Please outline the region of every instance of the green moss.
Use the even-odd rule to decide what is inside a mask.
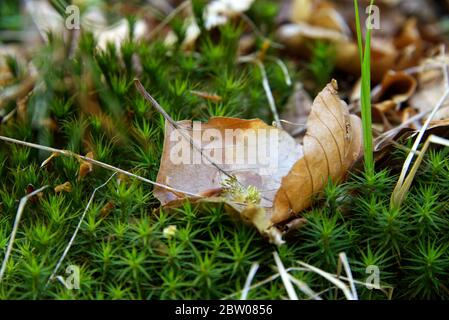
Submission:
[[[114,179],[97,193],[74,243],[58,273],[66,278],[66,267],[72,264],[81,267],[80,290],[69,290],[56,280],[45,286],[50,275],[74,231],[94,189],[106,181],[110,173],[96,167],[86,178],[78,179],[79,162],[74,159],[56,157],[42,169],[40,165],[50,154],[8,144],[0,143],[0,257],[4,254],[19,200],[26,194],[27,187],[52,186],[26,207],[5,276],[0,285],[0,298],[57,299],[175,299],[220,298],[237,293],[243,288],[250,266],[256,262],[261,264],[253,283],[261,281],[274,274],[272,252],[277,249],[285,267],[297,267],[296,261],[302,260],[332,273],[337,273],[338,253],[346,251],[357,280],[365,281],[367,266],[379,266],[381,285],[394,287],[393,298],[449,298],[444,284],[449,266],[446,247],[449,231],[448,195],[443,191],[449,188],[448,149],[431,151],[419,172],[402,211],[392,211],[387,207],[396,176],[386,169],[370,176],[355,172],[345,184],[337,185],[330,182],[305,215],[309,224],[292,234],[281,249],[271,246],[252,228],[230,218],[221,206],[199,207],[187,202],[181,208],[169,211],[161,210],[150,185],[129,179]],[[203,33],[197,47],[198,54],[187,53],[176,48],[168,50],[161,41],[155,40],[148,44],[128,42],[121,47],[121,55],[112,44],[104,53],[96,52],[92,34],[83,34],[78,48],[72,59],[61,59],[56,53],[62,43],[56,38],[34,58],[48,90],[34,90],[24,122],[14,119],[0,126],[0,134],[30,141],[36,141],[83,154],[93,151],[97,159],[152,179],[156,178],[163,141],[164,121],[142,98],[131,83],[137,76],[148,90],[175,119],[205,120],[213,115],[252,118],[259,117],[270,124],[272,120],[258,69],[251,65],[236,64],[235,53],[243,26],[237,22],[220,29],[213,37]],[[292,89],[285,84],[284,76],[275,62],[266,60],[266,69],[277,105],[282,108]],[[325,298],[343,299],[325,280],[313,273],[297,270],[291,273]],[[286,296],[282,281],[277,279],[250,291],[249,299],[279,299]],[[271,1],[261,1],[267,10],[255,5],[248,14],[254,21],[265,21],[262,26],[271,34],[276,7]],[[385,293],[358,286],[360,296],[365,299],[387,298]],[[318,70],[328,51],[318,48],[309,70]],[[222,96],[222,101],[209,101],[192,94],[192,90],[208,92]],[[72,192],[54,193],[53,188],[68,181],[72,184]],[[138,55],[143,70],[142,74],[135,74],[132,55]],[[177,230],[172,238],[165,237],[163,230],[173,224]],[[324,82],[331,70],[316,74],[317,83]],[[50,119],[57,125],[45,128],[40,121]],[[396,150],[395,157],[403,160],[404,154]],[[278,56],[278,50],[270,49],[269,53]],[[112,203],[107,215],[103,209]]]

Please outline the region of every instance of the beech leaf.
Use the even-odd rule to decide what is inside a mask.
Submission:
[[[307,129],[302,145],[282,129],[270,126],[258,119],[250,120],[216,117],[198,127],[198,123],[187,120],[171,123],[166,121],[164,147],[157,182],[187,193],[176,193],[161,187],[155,187],[154,194],[160,201],[163,206],[178,206],[187,198],[186,194],[196,194],[198,198],[188,197],[191,201],[212,203],[221,202],[226,204],[226,211],[236,213],[241,218],[253,225],[272,242],[278,244],[282,244],[282,234],[292,226],[300,226],[305,220],[298,214],[309,207],[313,196],[323,189],[328,180],[341,181],[346,175],[349,169],[362,154],[361,118],[349,114],[347,104],[338,97],[336,81],[332,81],[319,93],[312,105],[310,114],[307,121]],[[249,138],[254,130],[264,133],[269,132],[270,140],[258,139],[254,146]],[[240,130],[241,135],[236,135],[235,139],[222,141],[220,136],[225,138],[227,130]],[[248,156],[243,163],[229,162],[229,154],[236,156],[242,153]],[[262,161],[258,156],[261,149],[268,157]],[[196,143],[199,136],[203,139],[201,144]],[[215,132],[213,140],[211,137],[210,130]],[[204,142],[204,134],[209,135]]]
[[[307,125],[307,131],[304,138],[303,147],[304,156],[296,162],[287,176],[283,178],[281,187],[278,191],[274,200],[273,214],[270,220],[274,223],[278,223],[290,217],[292,213],[297,213],[307,208],[311,204],[312,196],[322,190],[329,179],[335,182],[342,180],[350,168],[362,154],[362,142],[361,121],[359,117],[349,113],[347,104],[338,98],[337,85],[334,80],[317,96],[313,103]]]

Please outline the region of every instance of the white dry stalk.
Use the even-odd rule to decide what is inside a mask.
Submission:
[[[286,270],[277,252],[273,252],[274,259],[276,263],[279,272],[284,285],[290,299],[291,300],[299,300],[295,290],[291,282],[289,275]]]
[[[259,68],[261,72],[262,76],[262,81],[263,87],[267,96],[268,101],[276,123],[277,128],[282,128],[282,123],[281,125],[279,114],[278,114],[275,102],[269,83],[264,64],[258,59],[255,62]]]
[[[341,280],[349,281],[353,281],[355,285],[356,284],[362,286],[366,286],[366,282],[361,281],[353,279],[351,280],[347,277],[341,275],[335,274],[329,274]],[[288,272],[293,271],[313,272],[311,270],[304,268],[300,268],[292,267],[287,269]],[[386,289],[392,289],[392,287],[388,286],[384,286],[378,289],[379,290],[385,294],[388,295],[388,293]],[[323,292],[319,292],[318,295],[321,295],[322,293]]]
[[[299,290],[309,297],[310,299],[315,300],[322,300],[318,293],[314,292],[306,283],[296,278],[289,274],[288,275],[289,277],[292,283],[293,283],[297,286]]]
[[[342,263],[346,273],[349,280],[350,285],[352,293],[352,297],[353,296],[355,300],[358,300],[358,296],[351,270],[349,264],[346,254],[343,252],[342,252],[339,254],[339,258]]]
[[[391,140],[400,130],[409,126],[409,125],[418,121],[425,117],[430,111],[431,110],[425,110],[409,118],[405,121],[399,125],[394,128],[383,133],[376,138],[376,145],[374,149],[374,151],[378,151],[377,147],[387,140]]]
[[[246,189],[249,186],[244,185],[234,176],[225,170],[216,163],[210,156],[203,152],[203,147],[194,141],[191,136],[185,133],[186,129],[181,127],[164,109],[146,90],[142,84],[139,79],[135,79],[134,82],[137,89],[146,100],[152,104],[152,105],[163,117],[173,128],[177,129],[181,136],[189,142],[191,146],[199,152],[202,158],[208,162],[224,175],[231,179],[236,179],[237,183],[242,187]],[[261,197],[269,202],[273,201],[264,196]]]
[[[257,263],[253,263],[251,267],[242,292],[240,300],[246,300],[249,292],[252,281],[254,278],[259,267],[259,264]]]
[[[70,157],[76,158],[111,171],[112,171],[134,178],[143,182],[151,184],[165,189],[177,193],[179,193],[198,198],[202,198],[202,196],[195,194],[182,190],[174,188],[168,186],[148,179],[119,168],[113,166],[90,158],[85,156],[80,155],[68,150],[63,150],[23,141],[4,136],[0,136],[0,140],[12,143],[21,145],[32,148]]]
[[[258,66],[262,76],[262,84],[267,97],[268,102],[276,124],[276,127],[282,129],[282,126],[275,102],[269,83],[264,64],[254,55],[249,55],[238,58],[238,63],[253,63]]]
[[[250,286],[248,290],[253,290],[264,285],[273,281],[280,277],[280,273],[276,273]],[[308,272],[312,272],[309,268],[294,267],[290,267],[286,269],[287,274],[292,271]],[[220,300],[226,300],[241,294],[243,290],[241,290],[234,293],[227,295]],[[339,288],[333,285],[332,287],[320,292],[316,293],[315,296],[317,299],[321,299],[321,295],[326,292],[334,288]],[[385,289],[392,289],[392,287],[385,286],[378,289],[387,295],[390,293]],[[354,283],[361,286],[366,286],[366,282],[361,281],[357,280],[353,280]],[[338,276],[339,279],[347,281],[351,281],[347,277],[343,276]],[[291,276],[289,275],[292,282],[297,285],[293,280]],[[331,274],[332,276],[337,277],[337,274]]]
[[[2,120],[0,121],[0,125],[3,124],[4,124],[8,121],[16,114],[17,110],[17,108],[14,108],[14,109],[4,116]]]
[[[5,255],[0,271],[0,282],[2,281],[7,265],[12,249],[13,245],[17,232],[20,221],[25,207],[29,199],[38,194],[50,186],[46,185],[32,192],[21,198],[17,211],[12,231],[10,237]]]
[[[146,100],[152,104],[152,105],[163,117],[173,128],[177,129],[184,139],[186,139],[192,146],[194,148],[199,152],[202,158],[207,161],[212,165],[218,170],[229,178],[234,178],[233,176],[223,169],[216,163],[205,153],[203,152],[203,148],[199,145],[187,134],[186,134],[184,129],[165,111],[162,107],[146,90],[142,84],[139,79],[135,79],[134,81],[137,89]],[[238,183],[243,186],[240,182]]]
[[[298,263],[302,266],[309,269],[311,271],[318,274],[332,283],[340,289],[344,294],[348,301],[349,300],[355,300],[355,299],[348,287],[347,287],[345,283],[344,283],[338,279],[333,275],[318,268],[310,265],[306,263],[299,261]]]
[[[337,266],[336,277],[338,279],[340,279],[341,274],[342,262],[339,258],[338,260]],[[335,295],[336,297],[338,293],[338,289],[336,286],[335,291]]]
[[[283,73],[284,75],[285,81],[288,86],[290,86],[292,85],[292,81],[286,65],[282,60],[276,57],[267,56],[266,59],[269,60],[273,60],[279,67]]]
[[[86,215],[93,201],[95,195],[98,190],[106,186],[112,179],[117,173],[115,171],[109,178],[108,180],[101,185],[94,189],[87,204],[75,230],[62,255],[58,261],[55,267],[46,284],[46,288],[47,288],[50,282],[54,278],[66,256],[67,256],[68,252],[73,244]]]
[[[281,119],[280,121],[283,123],[293,126],[301,127],[305,127],[306,125],[306,123],[297,123],[287,120]]]
[[[408,183],[405,183],[406,180],[410,182],[409,175],[413,180],[414,173],[411,177],[412,171],[408,176],[407,174],[416,152],[422,139],[432,120],[435,115],[444,104],[449,96],[449,77],[448,64],[442,65],[445,83],[445,90],[437,104],[433,109],[423,126],[420,130],[411,150],[408,155],[405,161],[399,178],[391,197],[391,208],[399,208],[401,205],[410,186]],[[444,50],[442,50],[442,54],[445,54]]]
[[[249,289],[252,290],[271,282],[279,278],[280,274],[281,273],[276,273],[272,275],[252,285],[251,285]],[[241,290],[234,293],[228,295],[222,298],[221,300],[225,300],[231,298],[240,294],[244,290]],[[285,270],[288,272],[295,270],[293,271],[304,271],[306,272],[311,271],[305,268],[292,268],[292,267]]]
[[[391,202],[391,206],[395,208],[399,207],[404,200],[405,196],[411,185],[418,169],[424,158],[425,153],[429,147],[431,143],[433,143],[449,147],[449,140],[434,135],[430,135],[425,142],[422,149],[418,156],[409,173],[404,181],[400,186],[401,187],[396,186],[395,190],[393,192]]]

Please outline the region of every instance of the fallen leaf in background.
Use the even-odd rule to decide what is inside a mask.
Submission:
[[[404,148],[403,146],[408,141],[415,138],[419,131],[411,128],[403,128],[392,136],[387,138],[381,137],[374,141],[374,155],[376,162],[376,168],[381,169],[388,168],[394,172],[395,170],[399,173],[403,164],[403,159],[392,156],[395,148]],[[441,120],[437,121],[432,121],[430,127],[424,132],[423,141],[427,140],[430,135],[434,135],[442,138],[449,139],[449,120]],[[439,146],[433,145],[432,148],[438,147]]]
[[[277,32],[277,38],[296,54],[309,58],[311,54],[311,48],[314,41],[327,41],[333,44],[335,49],[335,63],[337,68],[351,74],[360,75],[360,68],[359,53],[356,39],[345,21],[344,17],[332,6],[334,5],[327,1],[325,5],[316,5],[307,17],[301,14],[302,21],[297,20],[293,23],[288,23],[280,26]],[[371,46],[372,48],[372,77],[375,82],[380,81],[384,73],[392,68],[397,57],[397,50],[394,46],[392,39],[378,38],[373,37]],[[322,3],[319,1],[315,1],[309,0],[314,3]]]
[[[371,63],[372,79],[374,83],[381,81],[385,73],[393,68],[398,55],[397,51],[393,44],[393,41],[388,39],[374,38],[371,39],[371,54],[372,58]],[[336,58],[335,63],[337,68],[350,74],[358,76],[360,75],[360,63],[357,43],[353,39],[349,42],[340,42],[335,44]]]
[[[445,92],[445,81],[442,68],[425,68],[426,64],[435,64],[434,58],[423,62],[424,70],[418,74],[418,88],[416,93],[410,100],[410,106],[421,112],[429,111],[433,109]],[[436,120],[441,120],[449,118],[449,101],[446,101],[439,111],[435,115],[433,119]],[[449,56],[444,56],[442,59],[448,60]]]
[[[197,194],[206,198],[200,199],[190,198],[196,202],[206,202],[225,203],[228,211],[233,211],[244,220],[252,224],[273,243],[281,244],[283,231],[277,228],[276,224],[301,225],[305,220],[296,214],[310,206],[313,195],[321,191],[328,180],[341,181],[362,152],[361,122],[358,117],[349,114],[348,107],[338,96],[336,80],[324,88],[314,101],[307,122],[307,130],[302,147],[286,132],[281,129],[270,126],[259,120],[246,120],[231,118],[212,118],[201,126],[201,130],[196,130],[191,120],[178,121],[176,126],[191,138],[201,136],[209,130],[216,130],[216,136],[226,136],[225,131],[231,129],[240,129],[245,134],[256,128],[276,133],[278,149],[269,149],[269,158],[275,160],[278,165],[274,167],[263,165],[257,161],[255,150],[268,147],[258,139],[256,146],[248,144],[246,139],[237,139],[224,147],[220,139],[207,140],[208,145],[200,150],[192,147],[186,163],[173,161],[173,155],[180,156],[180,145],[183,149],[191,147],[191,143],[184,136],[174,137],[175,130],[170,123],[166,123],[164,146],[157,178],[157,182],[193,194]],[[153,193],[163,206],[172,207],[178,206],[187,198],[184,194],[174,193],[163,188],[155,187]],[[233,154],[239,149],[249,156],[245,164],[230,164],[225,161],[225,152]],[[216,162],[220,164],[218,168],[209,162],[204,163],[203,154],[208,154],[208,160],[215,156]],[[250,157],[256,165],[248,165]],[[202,160],[195,165],[193,159]]]
[[[416,79],[411,75],[401,71],[388,71],[379,86],[375,89],[378,91],[374,94],[372,99],[374,103],[372,111],[373,117],[373,128],[380,132],[385,132],[392,129],[396,126],[408,121],[416,112],[413,108],[409,107],[407,103],[416,91],[417,85]]]
[[[288,45],[292,47],[301,47],[307,39],[318,40],[326,40],[338,42],[339,41],[348,41],[348,37],[338,31],[318,26],[314,26],[304,23],[296,23],[294,24],[288,24],[284,25],[279,29],[278,34],[279,38],[283,41]]]
[[[417,24],[418,22],[416,18],[409,18],[406,22],[398,36],[394,37],[394,44],[399,52],[399,56],[395,68],[398,70],[402,70],[417,65],[420,61],[423,56],[424,52],[424,42],[419,32]]]
[[[374,106],[376,108],[381,112],[398,109],[400,105],[408,100],[415,92],[417,85],[417,83],[414,77],[408,74],[402,72],[389,71],[385,75],[380,85],[380,90],[378,94],[374,98],[375,103]]]
[[[315,1],[317,7],[313,9],[307,20],[311,25],[318,26],[329,29],[337,31],[346,36],[351,36],[351,31],[347,23],[344,18],[341,14],[332,3],[325,1]]]
[[[301,57],[310,58],[312,48],[315,40],[327,41],[335,46],[335,63],[337,69],[356,76],[360,76],[360,65],[357,41],[355,37],[353,1],[294,0],[285,1],[278,20],[281,24],[278,29],[277,36],[280,42],[284,44],[291,53]],[[372,80],[375,84],[382,80],[386,72],[393,70],[402,70],[416,65],[422,58],[426,49],[433,43],[425,42],[418,26],[418,20],[413,18],[408,19],[398,8],[400,2],[382,2],[376,1],[382,16],[382,24],[380,28],[374,29],[372,35],[371,54],[372,58],[371,65]],[[366,16],[364,11],[362,17]]]
[[[312,104],[312,100],[310,96],[304,88],[303,83],[297,82],[294,87],[294,90],[287,103],[282,114],[281,115],[281,119],[287,121],[283,127],[288,133],[294,137],[302,136],[302,133],[305,133],[306,124],[310,113]]]

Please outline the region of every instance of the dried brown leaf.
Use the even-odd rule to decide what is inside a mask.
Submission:
[[[93,167],[92,163],[85,161],[81,161],[80,165],[79,174],[78,178],[80,179],[84,178],[88,174],[93,171]],[[87,158],[94,159],[94,157],[93,152],[88,152],[86,155]]]
[[[307,208],[311,203],[313,195],[321,191],[329,179],[337,182],[342,180],[350,168],[362,153],[362,143],[361,122],[359,117],[349,114],[347,104],[338,97],[336,81],[326,86],[324,90],[315,98],[307,125],[307,130],[303,146],[304,156],[296,162],[287,176],[282,179],[282,184],[274,200],[274,210],[270,221],[277,223],[289,218],[293,213],[297,213]]]
[[[410,106],[422,112],[426,112],[432,110],[444,94],[445,90],[445,81],[442,68],[430,68],[423,71],[418,75],[418,89],[415,95],[410,100]],[[449,101],[446,101],[439,111],[436,114],[433,119],[436,120],[443,120],[449,118]]]
[[[312,105],[303,146],[299,144],[289,135],[281,129],[269,126],[260,120],[244,120],[232,118],[212,118],[197,130],[190,120],[177,122],[177,126],[192,139],[199,136],[212,129],[217,132],[217,136],[226,137],[226,130],[240,130],[245,135],[255,129],[268,130],[277,134],[277,150],[270,150],[269,156],[276,158],[277,166],[273,167],[260,163],[252,147],[266,147],[258,138],[256,146],[249,145],[247,140],[238,138],[224,144],[220,139],[207,140],[206,146],[200,145],[202,153],[197,149],[191,148],[187,163],[173,161],[173,154],[180,156],[180,144],[184,139],[184,148],[192,144],[184,137],[174,138],[175,131],[172,125],[166,124],[164,147],[157,182],[177,189],[207,197],[206,199],[192,199],[201,202],[225,202],[227,210],[252,224],[274,243],[282,243],[281,236],[285,227],[304,224],[304,219],[295,215],[305,209],[311,204],[312,196],[321,191],[329,179],[341,181],[355,161],[361,156],[362,148],[360,119],[356,116],[350,115],[346,103],[339,99],[336,82],[332,81],[316,98]],[[183,194],[176,194],[165,189],[156,187],[153,193],[165,207],[178,206],[187,197]],[[225,152],[234,153],[241,149],[248,157],[243,164],[230,163],[226,161]],[[212,158],[220,165],[220,169],[208,162]],[[236,184],[229,186],[229,176],[234,177]],[[260,193],[260,197],[254,197],[254,190]],[[277,228],[279,224],[284,224],[281,230]]]
[[[400,71],[398,72],[390,71],[385,74],[383,81],[382,79],[379,93],[375,99],[376,103],[373,105],[381,112],[385,112],[389,110],[396,109],[400,104],[405,102],[415,93],[417,85],[415,78],[410,75]]]
[[[109,201],[104,205],[100,211],[100,217],[103,219],[107,217],[111,212],[114,208],[115,207],[115,203],[113,201]]]
[[[269,154],[270,160],[279,161],[280,165],[274,168],[261,164],[256,155],[249,151],[256,146],[250,146],[246,141],[235,138],[232,145],[227,145],[224,151],[224,141],[209,141],[202,151],[214,157],[220,165],[221,169],[236,177],[240,183],[246,186],[251,185],[259,189],[265,198],[273,199],[275,192],[279,186],[281,178],[285,175],[298,158],[302,156],[301,146],[296,143],[294,139],[283,130],[269,126],[259,119],[251,120],[246,120],[231,118],[215,117],[205,123],[201,123],[201,129],[195,131],[191,120],[178,121],[178,124],[184,132],[193,138],[195,135],[202,136],[211,130],[219,130],[216,132],[225,138],[225,130],[241,130],[243,136],[259,129],[270,131],[278,135],[279,150],[283,150],[278,159],[274,159],[278,154]],[[167,123],[166,128],[163,153],[157,179],[158,183],[165,184],[175,188],[196,194],[209,196],[221,192],[224,180],[229,178],[202,156],[196,148],[190,148],[189,163],[174,164],[170,159],[172,153],[180,147],[179,141],[172,141],[171,136],[174,132],[173,127]],[[182,195],[177,195],[165,189],[156,187],[153,192],[163,205],[179,199]],[[239,164],[226,164],[225,154],[235,154],[240,147],[245,153],[245,163]],[[189,141],[182,138],[185,147],[190,145]],[[261,144],[256,148],[263,148]],[[216,159],[221,152],[220,159]],[[264,203],[268,206],[272,203]],[[195,164],[193,160],[200,163]]]
[[[69,194],[72,190],[72,186],[70,182],[66,182],[62,184],[55,187],[54,189],[55,193],[68,192]]]

